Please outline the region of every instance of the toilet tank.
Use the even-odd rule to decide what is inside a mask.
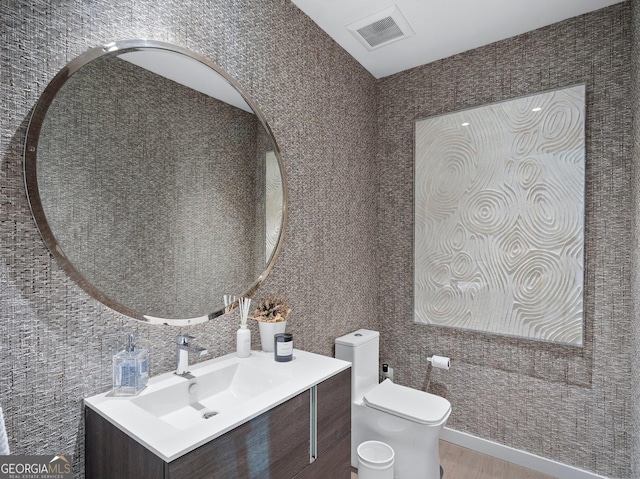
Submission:
[[[361,329],[335,339],[335,357],[352,363],[351,375],[352,381],[352,400],[360,402],[364,394],[378,384],[379,376],[379,332],[365,329]]]

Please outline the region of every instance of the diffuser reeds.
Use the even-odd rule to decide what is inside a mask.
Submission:
[[[238,306],[240,314],[241,324],[242,326],[246,326],[250,307],[251,299],[246,297],[238,297]]]

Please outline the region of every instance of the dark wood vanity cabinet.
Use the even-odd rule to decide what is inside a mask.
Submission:
[[[338,374],[317,385],[317,456],[314,462],[309,465],[298,474],[294,479],[351,479],[351,370],[349,369]]]
[[[350,368],[332,377],[225,434],[169,463],[163,460],[89,408],[85,408],[85,470],[87,479],[117,478],[174,479],[285,479],[289,478],[302,479],[350,479],[350,429],[351,389]]]

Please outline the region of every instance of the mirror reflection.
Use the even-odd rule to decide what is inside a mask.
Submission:
[[[38,103],[30,126],[25,153],[25,174],[31,205],[43,238],[68,273],[88,292],[107,305],[137,319],[174,324],[206,320],[222,313],[224,294],[250,294],[270,271],[281,244],[286,202],[285,183],[277,146],[262,116],[226,74],[196,55],[165,44],[146,42],[143,47],[119,44],[69,73],[48,106]]]

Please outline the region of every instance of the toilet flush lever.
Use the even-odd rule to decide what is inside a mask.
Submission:
[[[383,363],[382,366],[382,373],[383,379],[389,379],[393,382],[393,368],[389,367],[388,363]]]

